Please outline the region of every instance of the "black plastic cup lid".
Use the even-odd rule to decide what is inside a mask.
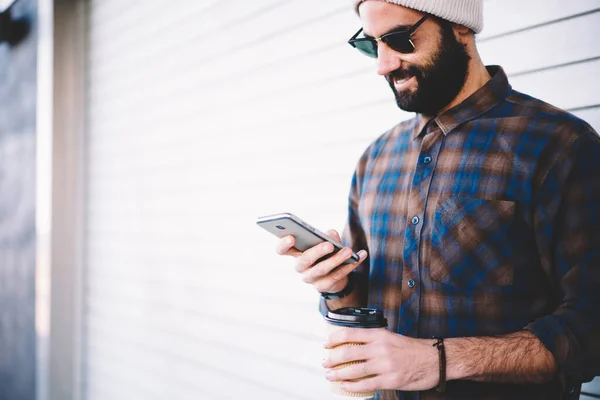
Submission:
[[[358,308],[350,307],[348,308],[343,308],[331,311],[323,318],[329,323],[336,326],[359,328],[382,328],[387,326],[387,321],[381,310],[368,308]]]

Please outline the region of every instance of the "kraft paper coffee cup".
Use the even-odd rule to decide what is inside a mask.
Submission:
[[[327,323],[328,333],[341,329],[352,328],[372,329],[373,328],[383,328],[387,326],[387,322],[381,310],[366,308],[355,308],[351,307],[331,311],[324,317]],[[345,398],[360,399],[370,399],[374,397],[376,392],[364,392],[360,393],[348,392],[341,389],[341,382],[331,382],[331,390],[332,394]],[[362,363],[364,361],[358,361],[338,365],[333,369],[339,369],[351,365]],[[357,346],[363,345],[363,343],[346,343],[336,347]],[[353,380],[354,383],[362,379]]]

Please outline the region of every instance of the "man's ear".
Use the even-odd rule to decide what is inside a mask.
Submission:
[[[474,32],[469,28],[458,24],[452,23],[452,26],[455,33],[458,37],[463,37],[471,34]]]
[[[474,36],[474,32],[469,28],[458,24],[452,23],[452,27],[454,32],[454,34],[457,40],[462,43],[468,43],[473,36]]]

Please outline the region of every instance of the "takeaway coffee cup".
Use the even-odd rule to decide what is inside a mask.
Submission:
[[[387,322],[381,310],[366,308],[344,308],[332,311],[329,311],[325,319],[329,333],[339,329],[354,328],[372,329],[373,328],[383,328],[387,326]],[[375,392],[368,392],[358,393],[348,392],[341,389],[341,382],[331,382],[331,393],[344,398],[363,399],[370,399],[374,397]],[[357,361],[336,366],[335,369],[339,369],[350,365],[362,363],[364,361]],[[354,346],[364,345],[361,343],[346,343],[337,347]]]

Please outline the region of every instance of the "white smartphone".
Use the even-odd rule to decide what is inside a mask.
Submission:
[[[324,233],[318,230],[295,215],[287,213],[278,214],[260,217],[257,221],[258,225],[274,235],[280,238],[290,235],[295,236],[295,248],[303,252],[323,242],[328,242],[334,245],[334,251],[326,256],[318,260],[319,262],[328,258],[342,249],[344,246]],[[356,253],[352,252],[352,256],[343,264],[351,264],[360,261],[359,257]]]

